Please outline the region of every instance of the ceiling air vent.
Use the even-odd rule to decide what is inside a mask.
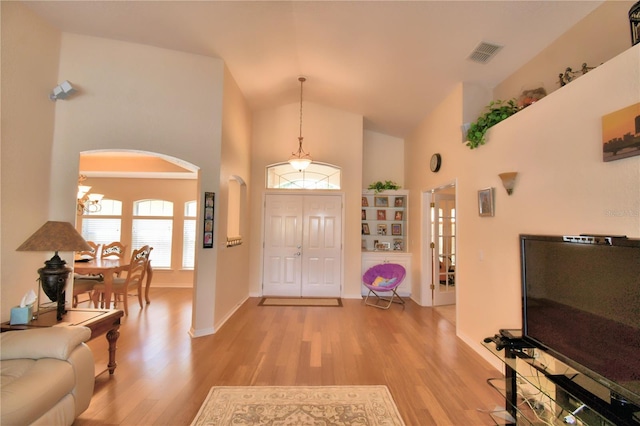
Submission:
[[[485,42],[481,42],[472,52],[467,59],[478,63],[485,64],[491,60],[502,48],[503,46],[498,45]]]

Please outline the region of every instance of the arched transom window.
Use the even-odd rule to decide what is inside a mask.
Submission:
[[[303,171],[296,170],[288,163],[281,163],[267,166],[266,171],[266,175],[267,188],[286,189],[324,189],[337,190],[341,189],[341,168],[329,164],[313,162]]]

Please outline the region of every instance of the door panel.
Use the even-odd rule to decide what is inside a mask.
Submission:
[[[263,283],[263,295],[294,296],[301,296],[300,282],[301,264],[300,250],[302,243],[302,206],[300,202],[289,198],[289,196],[274,195],[267,197],[265,208],[265,235]]]
[[[340,196],[304,196],[304,241],[302,265],[302,295],[313,297],[339,297],[341,290],[341,243],[341,212],[342,204]]]
[[[280,296],[339,297],[341,290],[341,257],[342,253],[341,242],[341,221],[342,207],[341,196],[332,196],[268,195],[266,199],[265,212],[265,234],[263,295]]]

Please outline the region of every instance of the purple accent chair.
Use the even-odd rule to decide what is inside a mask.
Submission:
[[[401,265],[393,263],[384,263],[375,265],[367,270],[364,274],[362,278],[363,283],[369,291],[365,299],[365,304],[371,306],[383,309],[387,309],[394,303],[405,304],[405,302],[398,294],[396,290],[403,281],[406,274],[405,268]],[[391,283],[381,283],[377,286],[373,284],[379,276],[385,280],[391,280],[396,279]],[[368,299],[372,294],[376,297],[375,302],[371,304]],[[391,293],[390,298],[381,296],[382,293]],[[388,303],[385,305],[380,305],[380,301]]]

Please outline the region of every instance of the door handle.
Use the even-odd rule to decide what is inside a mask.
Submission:
[[[301,252],[299,250],[296,254],[295,252],[295,256],[301,256]]]

